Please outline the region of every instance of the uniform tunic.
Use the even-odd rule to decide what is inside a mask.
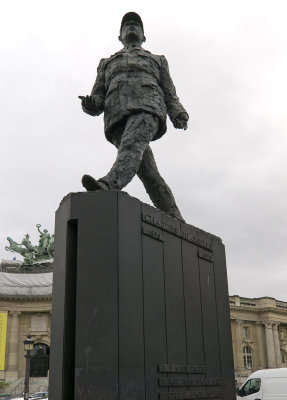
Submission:
[[[113,130],[118,124],[124,122],[132,114],[140,112],[145,112],[153,114],[157,116],[159,120],[159,124],[157,132],[152,140],[160,138],[166,131],[166,115],[168,114],[172,122],[182,113],[188,114],[181,104],[176,94],[176,91],[169,73],[168,63],[164,56],[154,55],[140,47],[133,47],[135,48],[123,49],[109,58],[105,58],[100,61],[97,72],[97,77],[91,93],[95,100],[95,108],[92,110],[84,109],[89,115],[99,115],[104,112],[105,133],[108,140],[112,142]]]

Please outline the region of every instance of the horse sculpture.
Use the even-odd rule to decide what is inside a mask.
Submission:
[[[49,233],[45,228],[42,232],[40,229],[41,225],[37,224],[36,226],[40,235],[38,246],[33,246],[30,240],[30,235],[27,233],[20,244],[14,241],[11,237],[7,237],[8,243],[9,241],[9,246],[5,246],[5,250],[21,254],[24,259],[23,265],[30,265],[37,264],[43,262],[48,259],[52,259],[54,254],[54,235],[49,234]]]
[[[10,237],[6,237],[9,242],[10,246],[5,246],[5,250],[18,253],[22,255],[24,259],[24,264],[30,264],[34,262],[34,258],[33,253],[34,252],[30,251],[26,248],[21,247],[21,245],[14,241]]]
[[[20,253],[23,257],[27,251],[28,250],[24,248],[19,244],[12,240],[12,238],[8,237],[7,236],[8,243],[9,241],[10,246],[5,246],[5,250],[8,251]]]

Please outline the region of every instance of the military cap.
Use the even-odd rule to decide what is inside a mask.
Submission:
[[[121,24],[120,31],[121,32],[123,26],[126,21],[130,20],[134,20],[139,22],[141,26],[143,31],[144,31],[143,23],[142,22],[141,18],[137,13],[133,12],[128,12],[123,16]]]

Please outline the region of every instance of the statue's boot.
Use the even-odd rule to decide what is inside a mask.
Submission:
[[[109,190],[108,186],[103,182],[99,180],[94,179],[92,176],[88,175],[83,175],[82,180],[82,184],[87,191],[107,190]]]

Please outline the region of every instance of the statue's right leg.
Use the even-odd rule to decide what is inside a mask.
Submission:
[[[158,208],[166,213],[172,217],[182,222],[185,222],[178,208],[171,190],[162,177],[159,172],[151,149],[148,145],[144,153],[141,164],[138,170],[137,174],[143,183],[146,190],[154,205]]]

